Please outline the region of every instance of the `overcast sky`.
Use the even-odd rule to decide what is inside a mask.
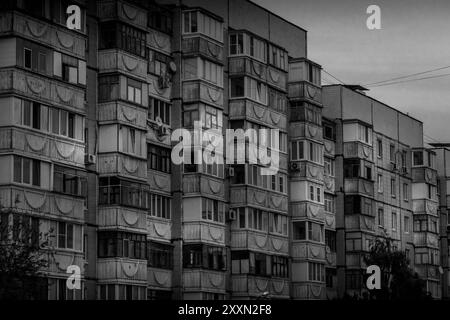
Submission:
[[[308,30],[308,57],[321,65],[327,71],[346,83],[362,85],[447,66],[450,66],[450,0],[377,0],[371,1],[359,0],[252,0],[290,21]],[[426,142],[433,142],[432,138],[444,142],[450,142],[450,76],[371,88],[368,94],[424,122],[424,133],[430,137],[425,137]],[[381,30],[369,30],[366,25],[367,15],[366,10],[370,4],[378,5],[381,10]],[[450,68],[414,77],[419,78],[443,74],[450,74]],[[328,83],[335,80],[325,74],[322,78]]]

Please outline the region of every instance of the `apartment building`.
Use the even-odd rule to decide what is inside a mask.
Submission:
[[[306,31],[250,1],[232,0],[209,1],[193,0],[129,1],[119,0],[77,1],[6,1],[0,5],[0,106],[4,115],[0,118],[0,170],[1,207],[11,211],[2,211],[1,224],[11,224],[25,216],[36,231],[51,237],[45,250],[51,265],[45,270],[40,298],[57,299],[143,300],[148,299],[333,299],[346,293],[363,295],[365,267],[363,257],[376,237],[391,237],[399,249],[405,250],[435,298],[440,296],[439,255],[436,152],[424,149],[422,123],[364,94],[362,87],[338,85],[321,87],[321,66],[307,58]],[[183,149],[184,164],[174,164],[170,154],[181,138],[171,136],[177,128],[186,128],[193,138],[198,123],[203,131],[214,129],[207,137],[210,141],[225,134],[225,129],[279,129],[279,134],[257,140],[245,139],[243,163],[195,163],[196,148]],[[255,147],[279,152],[279,169],[274,175],[264,175],[265,164],[251,162],[250,151]],[[81,9],[81,30],[70,30],[65,26],[67,5],[76,3]],[[82,285],[78,291],[66,288],[68,266],[80,266]]]

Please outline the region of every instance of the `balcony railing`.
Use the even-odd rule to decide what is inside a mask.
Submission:
[[[197,242],[208,243],[214,245],[225,245],[225,225],[220,225],[203,222],[184,222],[183,227],[184,242]]]
[[[225,293],[226,287],[226,272],[214,271],[215,270],[193,269],[186,269],[186,267],[183,271],[183,286],[186,291],[213,291],[219,293]]]
[[[4,208],[12,208],[21,212],[26,212],[41,213],[49,216],[50,217],[59,217],[63,216],[69,218],[80,221],[84,219],[85,200],[84,198],[76,197],[54,193],[40,189],[30,188],[13,185],[0,187],[0,205]]]
[[[195,55],[200,54],[205,56],[219,63],[223,63],[223,48],[220,46],[209,41],[202,37],[199,36],[195,37],[184,38],[182,41],[182,50],[184,55]]]
[[[147,283],[147,261],[127,258],[99,258],[97,261],[97,278],[100,280],[112,280],[117,281],[117,280],[131,283],[136,284],[140,284]]]
[[[19,127],[4,127],[0,129],[0,150],[7,151],[7,150],[24,152],[32,156],[46,157],[50,160],[56,160],[56,161],[80,167],[84,167],[85,146],[83,142],[73,140],[62,137],[60,137],[47,133],[40,132]]]
[[[278,235],[270,233],[251,230],[232,230],[231,243],[231,247],[234,249],[240,249],[260,251],[266,252],[270,252],[276,254],[281,254],[279,253],[288,254],[289,250],[288,236]]]
[[[290,291],[289,286],[290,288],[288,279],[277,278],[271,277],[264,277],[253,275],[242,275],[232,274],[232,298],[246,297],[261,298],[264,294],[268,292],[269,294],[268,298],[289,298]]]
[[[74,108],[79,112],[85,113],[85,92],[80,88],[51,79],[42,77],[19,69],[4,69],[0,71],[0,93],[19,93],[32,99],[39,99],[50,105],[57,105],[68,108],[67,106]]]
[[[125,52],[121,50],[111,49],[107,50],[100,50],[98,53],[98,67],[100,72],[105,73],[111,73],[120,71],[127,74],[137,77],[143,80],[146,80],[147,74],[147,63],[144,59],[134,55]]]
[[[117,207],[116,206],[108,207],[102,206],[98,208],[98,224],[100,229],[107,229],[111,228],[116,229],[120,229],[133,232],[140,231],[146,231],[147,224],[146,221],[146,212],[139,210],[134,210],[129,208]]]
[[[322,102],[322,91],[321,87],[315,85],[309,82],[305,81],[290,83],[288,85],[288,97],[291,99],[305,99],[316,102],[316,103],[321,104]]]

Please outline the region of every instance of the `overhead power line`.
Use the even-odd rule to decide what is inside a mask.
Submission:
[[[450,73],[446,73],[448,74],[444,74],[432,76],[419,78],[393,82],[385,83],[377,85],[369,86],[373,88],[397,84],[411,82],[423,80],[438,78],[450,76]]]
[[[391,81],[403,79],[415,76],[424,74],[441,70],[445,69],[450,68],[450,64],[449,66],[446,66],[438,68],[428,70],[421,72],[416,73],[402,76],[385,80],[371,83],[366,84],[363,86],[370,86],[387,82],[391,82]]]
[[[328,72],[324,69],[322,69],[323,72],[330,76],[334,79],[341,83],[341,84],[345,84],[343,81],[338,78],[334,76],[330,73]]]

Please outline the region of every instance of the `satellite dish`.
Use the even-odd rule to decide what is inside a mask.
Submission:
[[[177,67],[174,61],[170,61],[169,66],[169,70],[170,68],[171,73],[176,73],[177,69]]]

